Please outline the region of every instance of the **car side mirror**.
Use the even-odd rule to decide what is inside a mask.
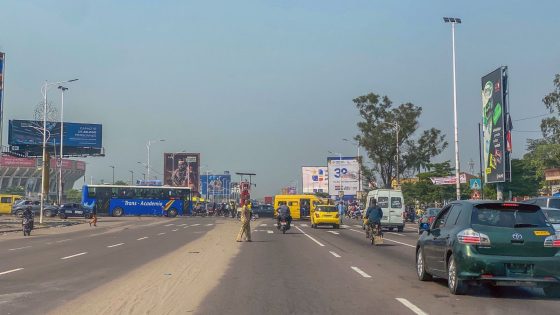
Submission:
[[[421,223],[420,226],[419,230],[419,234],[422,234],[425,230],[429,235],[430,231],[430,228],[429,223]]]

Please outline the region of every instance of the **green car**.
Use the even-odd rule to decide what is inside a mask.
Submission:
[[[418,278],[422,281],[431,280],[433,275],[448,280],[449,291],[453,294],[465,294],[471,284],[485,284],[499,286],[518,286],[541,287],[548,297],[560,297],[560,239],[540,208],[534,205],[515,203],[498,203],[490,201],[456,201],[443,208],[427,231],[423,232],[419,237],[416,248],[416,266]]]

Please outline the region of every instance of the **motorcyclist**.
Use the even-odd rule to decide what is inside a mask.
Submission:
[[[376,225],[380,227],[382,216],[383,218],[383,213],[382,208],[378,206],[376,201],[374,198],[371,203],[366,212],[366,216],[368,219],[368,229],[372,229],[370,230],[373,231],[378,232],[375,229]]]
[[[25,231],[26,225],[28,229],[31,230],[33,229],[34,218],[34,214],[31,207],[29,206],[27,207],[26,207],[22,215],[22,225]]]
[[[280,227],[280,223],[283,218],[287,221],[289,227],[291,224],[292,219],[289,207],[285,204],[282,204],[277,210],[277,225],[279,229]]]

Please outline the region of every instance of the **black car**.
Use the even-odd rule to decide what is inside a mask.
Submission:
[[[274,208],[272,205],[268,204],[262,204],[258,206],[253,208],[252,210],[253,214],[257,214],[260,217],[271,217],[271,219],[274,215]]]
[[[560,297],[560,236],[557,236],[552,226],[541,209],[535,205],[519,203],[504,203],[493,201],[456,201],[443,208],[429,228],[421,234],[416,247],[416,267],[418,278],[422,281],[428,281],[434,276],[447,279],[449,289],[452,294],[465,294],[470,285],[480,283],[495,286],[525,286],[542,288],[548,297]]]
[[[20,218],[22,217],[24,211],[27,207],[31,207],[32,210],[37,217],[40,213],[40,201],[24,200],[20,200],[12,206],[11,214],[15,215]],[[52,217],[56,215],[58,211],[58,207],[53,205],[44,204],[44,208],[43,215],[47,217]]]
[[[65,203],[67,204],[63,204],[59,207],[57,215],[62,219],[65,219],[69,217],[83,217],[87,219],[91,218],[92,216],[92,210],[86,207],[85,207],[78,203]]]

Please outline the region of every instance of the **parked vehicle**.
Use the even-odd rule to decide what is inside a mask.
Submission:
[[[552,225],[554,228],[556,232],[556,234],[560,236],[560,209],[552,208],[542,208],[542,209],[548,220]]]
[[[270,204],[262,204],[258,206],[253,208],[252,210],[253,214],[258,215],[258,217],[270,217],[270,218],[274,217],[274,207]]]
[[[57,214],[61,219],[65,219],[69,217],[83,217],[87,219],[88,219],[92,218],[93,214],[92,209],[83,206],[79,203],[65,203],[67,204],[62,204],[59,208]]]
[[[434,276],[447,279],[449,289],[452,294],[466,294],[469,285],[481,283],[496,286],[522,286],[541,287],[546,295],[552,297],[560,297],[560,239],[540,208],[535,205],[519,203],[501,203],[472,200],[468,201],[456,201],[443,208],[427,231],[421,234],[416,247],[416,267],[418,278],[422,281],[428,281]]]
[[[534,198],[527,200],[523,201],[523,203],[533,204],[537,205],[542,208],[553,208],[560,209],[560,197],[536,197],[538,198]]]
[[[419,218],[418,223],[418,233],[420,234],[425,230],[427,230],[434,220],[437,215],[441,210],[440,208],[427,208],[424,212],[424,214]]]
[[[40,211],[40,201],[24,200],[12,206],[11,214],[15,215],[19,218],[21,218],[26,207],[31,206],[32,211],[35,215],[39,215]],[[56,215],[58,211],[58,207],[53,205],[44,204],[44,208],[43,215],[47,217],[52,217]]]
[[[391,230],[397,228],[399,232],[403,232],[405,224],[403,214],[405,210],[403,193],[399,190],[385,189],[378,189],[369,192],[367,196],[366,210],[375,198],[377,205],[383,209],[383,217],[381,221],[381,227]]]
[[[6,194],[0,194],[0,214],[9,214],[11,213],[11,209],[14,203],[18,202],[17,201],[22,199],[22,196],[18,195]]]
[[[316,228],[320,225],[332,225],[335,229],[339,228],[341,223],[340,221],[341,219],[336,206],[332,205],[318,205],[315,210],[313,215],[311,217],[311,227]]]

